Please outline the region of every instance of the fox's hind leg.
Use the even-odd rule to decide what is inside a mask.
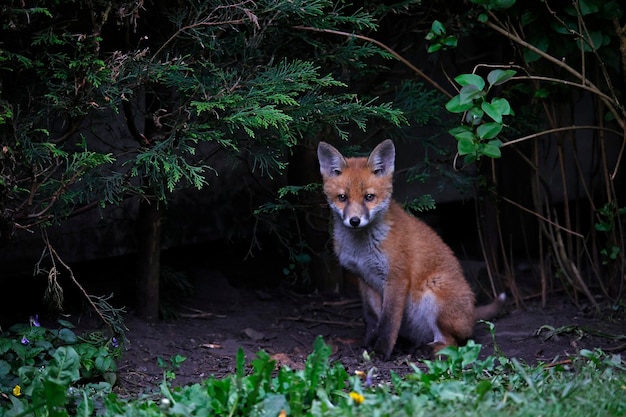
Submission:
[[[442,305],[437,318],[437,326],[440,332],[439,337],[436,338],[431,345],[436,353],[443,348],[447,346],[456,346],[463,345],[471,336],[473,332],[474,324],[473,304],[474,300],[473,294],[469,293],[470,294],[450,300],[444,305]]]

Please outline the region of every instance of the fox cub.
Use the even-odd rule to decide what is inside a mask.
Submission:
[[[368,157],[346,158],[330,144],[321,141],[317,150],[324,190],[334,218],[334,247],[340,263],[346,270],[358,276],[366,329],[365,344],[388,360],[399,335],[418,346],[429,342],[436,352],[445,346],[462,344],[472,335],[475,321],[490,318],[496,315],[505,298],[503,293],[489,305],[475,308],[475,297],[453,252],[429,226],[404,211],[402,207],[392,199],[392,182],[394,170],[395,148],[391,140],[385,140],[376,147]]]

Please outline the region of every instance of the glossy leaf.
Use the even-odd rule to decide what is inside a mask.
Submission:
[[[590,52],[594,50],[598,50],[603,45],[604,41],[604,36],[602,31],[598,30],[590,32],[588,40],[582,44],[583,51]],[[580,40],[577,43],[580,48],[581,45]],[[610,42],[610,39],[607,40]]]
[[[483,90],[472,84],[465,86],[461,88],[459,95],[460,101],[461,104],[472,103],[474,99],[480,98],[480,97],[484,96],[485,92]]]
[[[480,125],[477,129],[477,134],[479,138],[484,139],[492,139],[496,137],[501,131],[504,126],[500,123],[487,123]]]
[[[514,113],[507,99],[503,98],[494,98],[491,103],[491,104],[496,110],[498,112],[502,115],[510,115],[514,114]]]
[[[431,32],[439,36],[445,35],[446,31],[445,26],[439,21],[437,20],[433,21],[433,22],[431,26]]]
[[[492,4],[490,4],[493,9],[500,10],[507,9],[511,7],[515,4],[516,0],[494,0],[490,2]]]
[[[600,3],[596,1],[590,0],[578,0],[578,6],[580,11],[583,16],[590,14],[597,13],[600,9]]]
[[[497,69],[490,72],[487,77],[489,84],[494,86],[499,85],[507,81],[515,75],[517,71],[511,70],[505,70]]]
[[[442,40],[443,45],[447,47],[454,48],[456,47],[458,43],[458,39],[456,37],[452,36],[449,36]]]
[[[438,52],[436,51],[440,50],[442,45],[440,43],[436,43],[431,45],[430,45],[427,51],[429,53]]]
[[[467,86],[471,85],[475,86],[479,90],[483,90],[485,86],[485,81],[481,76],[474,74],[462,74],[454,78],[454,79],[459,85],[463,86]]]
[[[460,155],[464,155],[473,154],[477,151],[477,146],[472,140],[463,138],[463,139],[459,140],[457,148]]]
[[[461,103],[459,95],[455,96],[445,104],[447,110],[453,113],[461,113],[466,111],[473,107],[473,103],[472,101]]]
[[[475,137],[473,130],[466,126],[459,126],[449,130],[449,133],[458,140],[467,139],[471,140],[473,141]]]
[[[498,111],[498,109],[492,104],[487,102],[483,102],[481,105],[481,109],[492,119],[496,122],[498,123],[502,123],[502,113]]]
[[[486,156],[493,158],[497,158],[501,157],[501,151],[500,149],[502,145],[502,141],[496,139],[490,141],[486,144],[484,146],[481,150],[481,153],[485,155]]]

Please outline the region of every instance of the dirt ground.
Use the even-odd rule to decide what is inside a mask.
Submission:
[[[364,362],[361,342],[364,329],[360,316],[360,304],[356,296],[330,297],[317,294],[302,295],[283,289],[257,290],[233,287],[225,276],[213,271],[210,280],[198,282],[193,296],[181,300],[178,310],[179,318],[152,324],[143,322],[130,313],[126,317],[128,343],[119,365],[119,383],[117,389],[121,394],[130,394],[154,390],[163,379],[163,370],[157,366],[157,357],[168,360],[176,354],[187,358],[177,370],[174,385],[184,385],[197,382],[210,376],[221,377],[234,372],[236,352],[241,347],[250,361],[258,350],[263,349],[281,364],[296,368],[302,367],[316,337],[320,334],[332,348],[332,360],[341,362],[350,373],[375,366],[378,370],[378,381],[389,380],[390,370],[402,374],[412,371],[407,362],[430,357],[429,349],[420,349],[414,354],[401,348],[396,350],[391,361],[382,361],[375,358],[369,363]],[[600,348],[610,351],[626,350],[626,324],[622,314],[595,316],[574,306],[567,298],[554,296],[546,309],[541,309],[537,301],[530,300],[522,309],[508,303],[500,318],[495,320],[495,338],[498,348],[508,357],[514,357],[528,363],[560,361],[582,349]],[[483,356],[494,352],[492,337],[484,324],[477,324],[474,340],[483,345]],[[620,335],[621,339],[610,338],[611,335]],[[552,332],[556,329],[569,330],[565,332]]]

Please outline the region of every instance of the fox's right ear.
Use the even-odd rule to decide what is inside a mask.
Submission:
[[[325,142],[320,142],[317,149],[317,153],[320,166],[320,171],[323,177],[331,177],[341,175],[346,165],[346,161],[339,151],[331,145]]]

